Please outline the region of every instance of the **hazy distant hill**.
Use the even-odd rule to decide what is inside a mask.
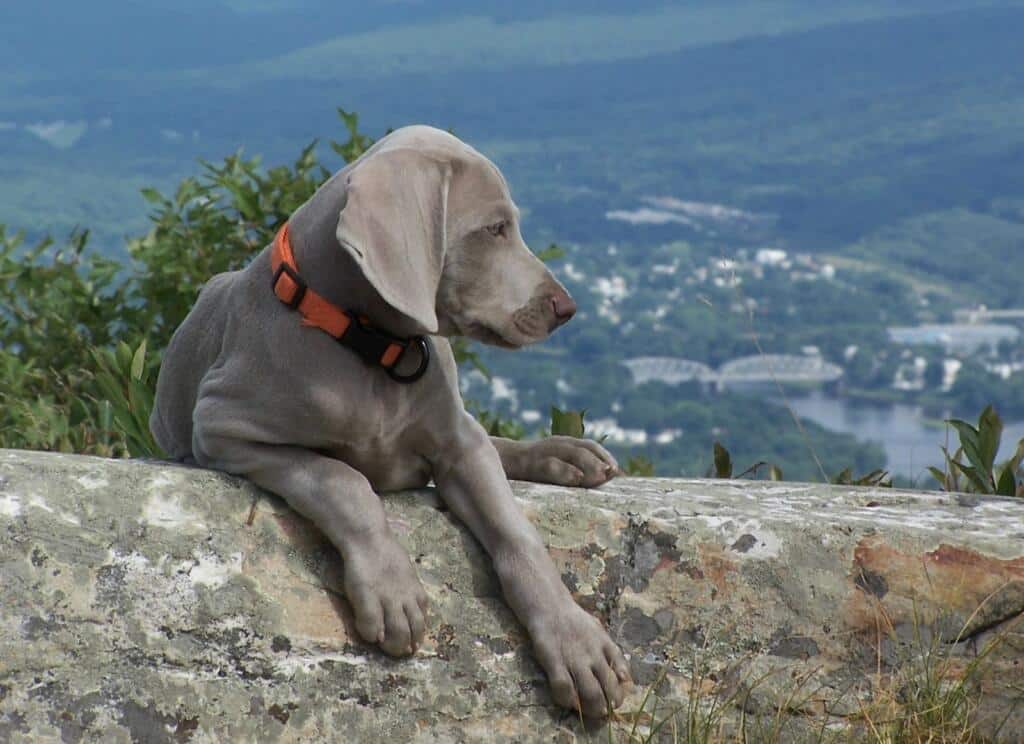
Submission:
[[[553,238],[659,240],[686,234],[677,224],[642,227],[605,220],[607,210],[635,207],[644,196],[663,195],[721,203],[776,216],[780,238],[807,250],[835,249],[917,214],[962,208],[985,212],[994,198],[1024,196],[1024,43],[1024,3],[843,1],[825,4],[805,0],[662,3],[560,3],[556,14],[547,3],[373,2],[342,8],[328,2],[134,2],[44,2],[9,4],[0,13],[0,149],[0,221],[35,232],[87,223],[109,242],[143,225],[139,186],[166,183],[195,170],[196,156],[216,158],[241,146],[272,161],[291,156],[309,139],[336,133],[335,104],[358,110],[371,133],[414,121],[450,127],[500,161],[530,216],[527,229]]]
[[[703,473],[713,438],[725,438],[737,460],[769,459],[799,477],[819,476],[782,408],[730,395],[704,400],[700,389],[634,387],[621,360],[660,352],[715,365],[756,352],[754,338],[772,353],[820,353],[848,370],[847,383],[865,394],[894,398],[893,379],[919,373],[930,385],[916,401],[969,418],[990,401],[1021,416],[1021,373],[1004,379],[970,358],[960,389],[942,392],[943,351],[893,347],[885,326],[938,320],[979,301],[998,308],[1020,304],[1018,261],[1024,246],[1024,0],[694,0],[690,2],[540,2],[374,0],[341,4],[318,0],[98,0],[6,2],[0,10],[0,221],[33,237],[89,226],[95,247],[111,255],[148,226],[141,187],[167,188],[201,170],[196,158],[218,159],[240,149],[271,164],[292,160],[313,137],[344,139],[334,106],[360,112],[362,130],[373,136],[414,121],[452,129],[500,164],[523,211],[525,236],[536,248],[553,239],[570,245],[556,269],[580,302],[580,319],[536,350],[484,357],[502,380],[503,401],[489,384],[469,392],[512,410],[511,395],[536,424],[549,404],[587,408],[593,415],[668,440],[650,451],[673,472]],[[809,428],[828,467],[866,470],[882,465],[880,450]],[[1012,347],[983,362],[1024,369],[1024,354]],[[764,248],[790,262],[768,268],[758,257]]]
[[[1001,5],[1020,5],[1014,0],[835,0],[827,4],[804,0],[693,0],[675,3],[644,0],[624,4],[607,0],[570,0],[556,4],[534,0],[509,3],[498,0],[444,0],[437,2],[386,0],[342,4],[318,0],[232,0],[217,2],[153,0],[96,0],[87,4],[68,0],[41,0],[31,3],[6,3],[0,14],[0,59],[7,74],[41,77],[57,74],[82,78],[109,72],[160,72],[276,58],[296,53],[298,59],[333,59],[369,54],[373,63],[395,64],[395,57],[408,53],[395,45],[410,43],[429,51],[431,61],[465,59],[466,47],[486,50],[489,43],[497,40],[495,60],[507,60],[500,47],[514,47],[524,61],[537,50],[550,55],[588,43],[607,46],[614,57],[626,51],[632,56],[667,47],[677,48],[851,21]],[[661,21],[660,35],[636,34],[652,17]],[[468,19],[493,22],[493,27],[466,25]],[[372,48],[359,47],[368,39],[378,43]],[[468,32],[454,44],[453,33]],[[600,21],[610,16],[616,19],[611,26]]]

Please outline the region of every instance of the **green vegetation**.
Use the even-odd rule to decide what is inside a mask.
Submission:
[[[739,282],[735,260],[721,268],[712,243],[676,243],[659,246],[641,260],[641,248],[623,245],[607,269],[638,290],[614,299],[612,312],[631,318],[626,324],[602,312],[569,326],[542,346],[513,356],[457,343],[458,358],[490,379],[489,367],[529,382],[518,390],[523,407],[547,408],[553,400],[551,432],[583,436],[583,406],[606,416],[614,410],[618,426],[668,434],[646,444],[629,446],[606,441],[630,473],[734,475],[732,462],[757,463],[739,474],[828,480],[858,485],[887,485],[886,474],[877,467],[883,456],[875,447],[794,419],[784,407],[757,397],[731,393],[714,397],[699,383],[673,387],[659,383],[632,384],[624,367],[595,366],[608,348],[641,356],[656,337],[663,352],[695,355],[716,364],[749,351],[750,342],[772,341],[773,351],[798,351],[801,345],[819,342],[827,356],[842,353],[821,322],[844,322],[848,340],[860,333],[868,346],[876,342],[879,322],[910,310],[914,297],[897,283],[885,302],[863,303],[863,283],[802,283],[797,290],[768,269]],[[5,342],[0,350],[0,446],[51,449],[113,455],[160,455],[147,426],[159,356],[208,277],[244,265],[330,173],[317,157],[315,141],[290,165],[264,169],[259,159],[233,154],[219,163],[204,162],[201,176],[185,178],[169,195],[148,187],[141,192],[151,207],[149,232],[127,242],[127,265],[89,248],[89,233],[77,232],[59,249],[46,239],[26,250],[20,237],[0,232],[0,331]],[[947,454],[950,473],[941,481],[944,487],[959,487],[961,474],[972,489],[1003,493],[1017,490],[1016,466],[997,471],[983,489],[974,473],[992,473],[992,462],[975,462],[968,429],[959,427],[970,466]],[[493,434],[518,438],[530,433],[507,406],[477,403],[471,389],[466,404]],[[344,162],[359,156],[373,141],[358,130],[358,117],[339,109],[348,140],[330,144]],[[585,280],[570,284],[585,308],[609,303]],[[710,268],[707,274],[731,280],[703,283],[679,294],[680,279]],[[584,257],[577,245],[565,251],[554,246],[541,253],[548,259],[578,262]],[[654,261],[673,265],[674,276],[642,271]],[[868,273],[880,285],[893,281]],[[749,299],[756,296],[756,325]]]
[[[195,300],[204,281],[215,274],[240,267],[266,245],[291,213],[308,198],[330,173],[316,160],[314,143],[304,149],[293,165],[262,169],[258,159],[232,155],[219,164],[205,163],[202,177],[185,179],[169,197],[149,188],[142,194],[153,207],[150,232],[126,246],[131,262],[125,266],[87,248],[88,233],[75,233],[67,245],[53,251],[48,239],[25,252],[19,236],[9,236],[0,228],[0,339],[0,446],[114,455],[160,455],[147,426],[160,355]],[[350,138],[344,143],[331,143],[343,158],[357,157],[371,142],[357,131],[357,117],[340,110]]]
[[[962,208],[915,216],[870,234],[847,249],[845,254],[868,262],[879,270],[911,278],[926,291],[932,286],[950,288],[962,301],[984,303],[991,307],[1013,306],[1020,301],[1019,287],[1007,269],[1019,260],[1024,234],[1024,225],[1018,213],[1011,211],[1005,201],[987,205],[984,213]],[[949,246],[949,250],[937,251],[935,245]]]
[[[20,128],[0,133],[3,152],[0,222],[22,225],[33,235],[66,231],[71,211],[81,223],[115,236],[140,213],[134,183],[167,187],[185,175],[194,156],[217,157],[245,142],[274,160],[289,156],[295,144],[330,126],[324,102],[340,95],[357,102],[373,128],[418,121],[457,126],[461,135],[497,160],[531,215],[528,228],[580,242],[680,236],[679,225],[643,228],[608,223],[606,210],[627,208],[644,195],[668,194],[776,214],[781,241],[809,252],[839,249],[916,215],[960,208],[989,215],[991,199],[1020,197],[1021,93],[1020,3],[934,2],[744,2],[691,2],[667,10],[663,3],[593,4],[553,13],[551,6],[445,3],[443,10],[402,7],[330,8],[325,23],[302,23],[302,34],[285,33],[297,19],[226,18],[211,9],[196,19],[150,8],[153,19],[117,16],[127,27],[115,47],[96,49],[86,29],[96,27],[103,8],[70,6],[56,20],[67,34],[28,40],[15,23],[0,31],[12,76],[0,106],[0,119]],[[25,131],[24,124],[87,121],[90,127],[74,147],[59,151]],[[488,23],[490,31],[457,44],[434,43],[443,58],[429,65],[415,49],[464,24]],[[491,54],[494,44],[514,37],[517,45],[506,54]],[[661,31],[656,47],[647,36],[650,27]],[[29,17],[38,12],[27,6],[10,12]],[[594,45],[594,54],[580,54],[574,45]],[[181,41],[181,47],[162,42],[164,35]],[[36,183],[27,198],[23,178]]]
[[[55,250],[49,238],[25,251],[20,235],[9,236],[0,225],[0,361],[0,447],[52,450],[114,456],[163,456],[148,427],[161,353],[190,309],[204,282],[211,276],[243,266],[270,241],[289,215],[311,196],[330,173],[317,159],[315,142],[306,147],[292,165],[262,169],[259,159],[231,155],[218,164],[203,163],[203,175],[184,179],[170,196],[148,187],[141,194],[152,206],[150,231],[126,245],[130,261],[127,267],[88,248],[89,233],[75,232],[67,245]],[[348,140],[330,143],[332,150],[346,162],[359,157],[374,141],[358,131],[358,115],[338,109]],[[518,438],[524,434],[519,425],[471,405],[491,433]],[[487,370],[463,339],[453,342],[457,360],[480,370]],[[547,256],[558,256],[557,246],[550,247]]]
[[[937,400],[925,397],[925,401],[931,403],[932,408],[939,408],[940,403],[947,403],[947,407],[960,411],[976,411],[994,400],[1000,402],[1000,408],[1006,416],[1015,419],[1024,418],[1024,375],[1018,373],[1006,379],[988,370],[976,360],[970,358],[965,363],[948,395],[941,397]]]
[[[134,456],[160,457],[164,454],[156,443],[150,430],[149,421],[155,398],[155,372],[147,362],[146,341],[144,340],[134,352],[124,341],[118,343],[115,349],[103,348],[91,349],[95,366],[93,381],[99,393],[100,430],[109,442],[110,433],[115,430],[123,437],[125,449]]]
[[[5,339],[0,351],[0,446],[94,453],[110,456],[127,454],[124,435],[115,429],[110,403],[104,403],[95,382],[95,370],[90,368],[94,349],[113,349],[119,329],[126,319],[120,316],[128,305],[126,287],[120,287],[116,277],[121,267],[115,262],[85,251],[88,235],[80,232],[55,252],[47,240],[28,250],[22,250],[19,236],[10,236],[0,227],[0,327],[0,338]]]
[[[886,325],[948,320],[952,311],[981,301],[998,308],[1017,303],[1015,259],[1024,244],[1021,117],[1024,110],[1024,51],[1016,31],[1024,20],[1022,3],[955,0],[815,3],[804,0],[663,3],[647,0],[625,7],[607,0],[558,7],[538,1],[347,6],[238,1],[203,8],[202,21],[157,1],[125,15],[112,0],[82,8],[59,0],[53,35],[26,35],[17,31],[39,15],[32,5],[13,7],[0,33],[5,95],[0,102],[0,221],[24,230],[29,244],[89,225],[91,250],[135,266],[123,238],[149,230],[139,192],[146,184],[170,195],[193,174],[196,155],[215,161],[244,142],[273,163],[291,159],[295,145],[332,126],[324,100],[355,100],[375,133],[390,124],[420,122],[449,126],[500,164],[523,211],[528,240],[538,246],[559,239],[567,253],[556,269],[580,301],[580,318],[534,352],[517,356],[481,350],[481,362],[519,393],[518,411],[476,388],[477,409],[499,411],[506,431],[529,430],[519,411],[587,407],[591,417],[657,435],[702,410],[709,415],[671,442],[617,448],[621,455],[654,458],[661,474],[703,474],[716,438],[745,463],[767,458],[793,478],[817,478],[849,466],[859,474],[886,466],[882,450],[808,428],[824,468],[818,468],[783,407],[750,400],[764,391],[728,391],[720,396],[666,386],[636,392],[618,367],[621,360],[656,352],[711,364],[765,351],[799,353],[809,345],[846,370],[841,394],[864,399],[920,403],[934,419],[972,415],[994,401],[1008,421],[1024,418],[1024,374],[995,372],[994,364],[1024,362],[1019,350],[967,359],[952,389],[942,387],[943,355],[936,349],[903,349],[888,343]],[[641,225],[607,218],[608,211],[647,208],[652,195],[728,205],[765,218],[750,225],[711,220]],[[835,266],[834,280],[811,282],[779,269],[741,274],[735,287],[723,271],[690,285],[694,272],[763,248],[777,248]],[[924,390],[891,388],[909,353],[928,359]],[[628,296],[611,304],[619,319],[602,314],[597,279],[623,278]],[[94,47],[106,13],[120,24],[119,43]],[[48,122],[58,130],[48,142],[30,128]],[[763,415],[772,425],[754,434],[746,424]],[[468,29],[466,44],[438,43]],[[676,274],[657,274],[651,266],[675,264]]]
[[[750,475],[755,475],[763,468],[767,473],[769,479],[775,481],[783,481],[783,473],[780,468],[764,461],[758,461],[738,474],[734,473],[733,463],[731,454],[720,442],[715,441],[713,447],[713,468],[708,471],[708,476],[720,479],[743,479]]]
[[[957,655],[956,646],[966,632],[966,624],[951,644],[943,643],[939,620],[929,622],[915,613],[910,643],[901,642],[890,627],[887,632],[893,645],[900,649],[898,662],[893,667],[865,672],[863,679],[852,681],[843,696],[853,696],[857,707],[846,715],[835,714],[829,701],[814,715],[801,707],[821,694],[812,688],[814,673],[800,675],[782,670],[734,684],[710,670],[705,648],[696,647],[689,659],[674,660],[673,667],[686,669],[685,689],[689,691],[684,703],[662,699],[668,666],[646,688],[636,710],[610,711],[606,731],[608,744],[651,744],[668,741],[677,744],[789,744],[989,744],[998,740],[1004,721],[982,721],[980,715],[994,654],[1007,639],[1012,629],[1004,629],[965,659]],[[760,687],[777,689],[775,709],[759,716],[746,713],[751,694]],[[1002,685],[1015,692],[1015,705],[1024,702],[1019,690],[1004,679]]]
[[[960,491],[1007,496],[1024,496],[1024,472],[1021,468],[1024,457],[1024,438],[1019,443],[1013,456],[1004,463],[997,465],[996,458],[999,451],[1003,430],[1002,420],[992,407],[988,405],[979,417],[977,427],[960,420],[951,420],[947,422],[957,430],[960,445],[953,455],[943,448],[946,465],[944,472],[934,467],[929,469],[935,479],[945,491]],[[968,463],[963,462],[964,455]]]
[[[564,19],[558,15],[506,20],[483,16],[463,16],[440,21],[397,26],[336,37],[280,56],[235,68],[207,68],[200,73],[207,79],[232,81],[251,79],[334,79],[340,69],[353,76],[377,78],[418,72],[427,67],[435,73],[471,68],[500,69],[522,65],[612,62],[738,40],[753,35],[788,33],[834,24],[900,15],[890,4],[840,1],[824,6],[789,0],[776,0],[770,3],[734,0],[707,6],[689,4],[611,13],[575,12],[572,17],[573,34],[566,36]],[[680,34],[665,35],[665,27],[680,29]]]

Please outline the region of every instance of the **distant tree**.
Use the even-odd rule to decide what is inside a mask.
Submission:
[[[924,382],[927,390],[934,390],[941,387],[945,377],[945,359],[940,355],[929,358],[924,374]]]
[[[986,407],[992,399],[993,390],[996,386],[997,378],[986,370],[981,364],[973,360],[967,360],[960,369],[950,394],[954,401],[957,410],[968,411],[980,410]]]
[[[241,267],[266,246],[295,209],[305,202],[332,172],[318,159],[316,141],[304,148],[293,163],[264,169],[259,158],[244,158],[239,152],[218,163],[204,163],[201,176],[185,178],[169,195],[147,188],[141,193],[152,207],[150,231],[128,243],[130,261],[126,267],[88,248],[88,232],[78,232],[55,251],[49,239],[25,251],[19,235],[10,235],[0,225],[0,447],[71,451],[111,456],[160,454],[147,428],[153,386],[162,350],[191,307],[203,284],[214,274]],[[374,141],[359,132],[357,115],[338,109],[348,136],[345,142],[331,142],[332,149],[346,162],[361,155]],[[457,359],[476,364],[479,360],[461,339],[454,343]],[[519,431],[491,415],[487,425],[508,432]]]

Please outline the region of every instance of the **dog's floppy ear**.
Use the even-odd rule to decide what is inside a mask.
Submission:
[[[362,269],[365,277],[387,303],[419,324],[426,333],[437,333],[438,325],[435,309],[437,291],[444,263],[447,199],[452,167],[447,163],[407,147],[372,153],[356,164],[347,176],[346,201],[341,210],[336,232],[337,240]]]

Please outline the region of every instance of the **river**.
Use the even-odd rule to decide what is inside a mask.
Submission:
[[[903,404],[877,405],[831,396],[821,391],[816,391],[806,395],[789,397],[788,401],[796,413],[831,430],[853,434],[859,439],[880,442],[884,448],[888,459],[887,466],[891,473],[903,476],[922,485],[931,483],[932,479],[925,468],[930,465],[942,468],[943,458],[940,447],[948,443],[954,451],[959,440],[951,427],[927,424],[920,407]],[[1020,439],[1024,438],[1024,422],[1005,422],[1000,458],[1005,459],[1012,455]]]

